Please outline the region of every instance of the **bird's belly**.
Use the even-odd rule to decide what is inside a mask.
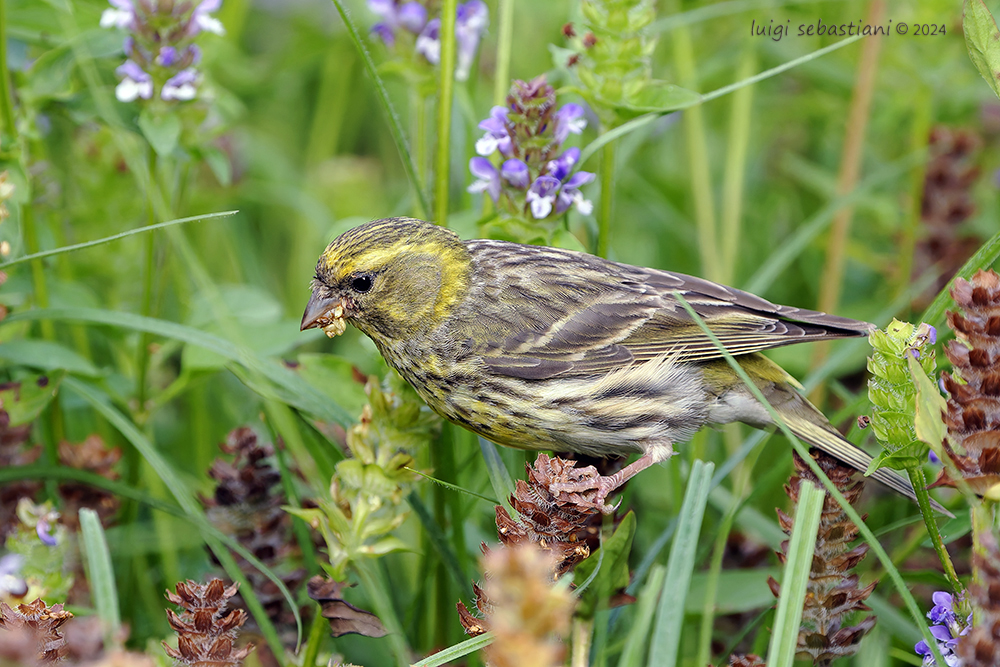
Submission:
[[[695,366],[667,364],[656,368],[644,364],[624,368],[597,377],[583,378],[556,378],[537,381],[478,373],[458,374],[439,381],[407,377],[431,408],[446,418],[502,445],[531,450],[549,449],[601,456],[625,455],[631,452],[643,452],[654,446],[685,441],[707,421],[708,400],[701,388],[700,372]]]

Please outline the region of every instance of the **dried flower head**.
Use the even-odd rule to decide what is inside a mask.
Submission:
[[[976,625],[970,628],[972,615],[965,619],[965,629],[952,635],[957,639],[954,651],[966,667],[990,667],[1000,664],[1000,553],[995,536],[986,530],[979,536],[985,553],[974,552],[973,563],[976,574],[969,589],[970,598],[976,614]]]
[[[984,493],[1000,481],[1000,277],[996,272],[980,270],[970,281],[957,279],[951,291],[952,297],[965,313],[948,312],[948,324],[956,332],[956,340],[950,341],[946,348],[946,355],[953,365],[953,374],[942,373],[944,386],[948,393],[946,421],[949,435],[944,448],[967,483],[978,493]],[[955,485],[944,469],[935,484]]]
[[[178,637],[178,645],[175,649],[163,641],[164,651],[180,665],[199,667],[210,665],[214,667],[237,667],[253,649],[253,645],[249,644],[237,649],[235,645],[239,629],[247,619],[247,614],[242,610],[233,610],[226,613],[228,602],[238,591],[238,583],[226,588],[221,580],[215,578],[207,584],[201,584],[193,581],[181,582],[176,585],[176,593],[166,592],[167,600],[183,609],[181,615],[167,609],[168,622]]]
[[[74,615],[63,609],[62,603],[49,607],[39,598],[28,604],[20,604],[13,608],[0,601],[0,645],[6,644],[9,637],[12,645],[16,643],[22,647],[27,644],[33,645],[33,658],[41,663],[51,663],[57,661],[66,654],[66,641],[59,629]]]

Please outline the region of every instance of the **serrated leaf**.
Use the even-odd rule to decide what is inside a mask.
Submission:
[[[628,559],[635,532],[636,522],[634,513],[630,511],[623,519],[611,537],[604,541],[601,548],[576,566],[574,573],[574,581],[581,582],[586,581],[600,563],[600,569],[592,582],[582,593],[576,614],[581,618],[592,618],[596,611],[598,603],[601,599],[608,598],[616,590],[629,584]]]
[[[966,44],[970,58],[977,69],[997,96],[1000,97],[1000,41],[1000,32],[994,18],[982,0],[966,0],[963,15],[963,28]]]
[[[144,136],[157,154],[161,156],[169,156],[177,148],[182,128],[179,116],[173,113],[153,114],[148,110],[144,110],[139,114],[138,125]]]
[[[17,382],[9,383],[0,390],[0,407],[7,412],[10,418],[10,426],[17,426],[29,423],[35,419],[55,397],[60,383],[65,375],[62,370],[46,375],[29,376]]]

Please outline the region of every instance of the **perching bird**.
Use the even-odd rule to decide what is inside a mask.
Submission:
[[[799,439],[864,472],[872,458],[840,435],[822,414],[796,390],[797,381],[759,351],[788,344],[865,335],[872,324],[772,303],[752,294],[682,274],[632,266],[573,251],[490,240],[463,240],[446,228],[415,219],[390,217],[353,228],[332,242],[319,259],[300,329],[322,327],[330,338],[343,332],[348,321],[371,338],[385,358],[438,414],[498,444],[524,449],[566,451],[595,456],[618,456],[638,452],[641,458],[595,484],[598,502],[635,473],[664,460],[703,426],[740,422],[763,428],[774,422],[673,294],[678,291],[742,366]],[[915,497],[910,482],[891,469],[880,469],[871,476],[902,494]]]

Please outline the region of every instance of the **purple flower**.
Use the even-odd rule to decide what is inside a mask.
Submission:
[[[428,22],[416,40],[415,49],[418,53],[424,56],[431,64],[436,65],[440,64],[440,19],[436,18]]]
[[[487,192],[495,203],[499,200],[501,189],[500,173],[492,163],[487,159],[483,157],[475,157],[470,159],[469,168],[471,173],[479,179],[466,188],[469,193]]]
[[[936,465],[940,465],[942,462],[940,458],[936,455],[934,451],[928,451],[928,458],[929,462]]]
[[[156,64],[165,67],[172,67],[179,61],[180,57],[176,48],[172,46],[162,46],[155,60]]]
[[[48,546],[56,546],[58,542],[54,534],[50,534],[51,527],[47,517],[43,516],[36,522],[36,533],[42,543]]]
[[[28,593],[28,587],[26,583],[20,576],[20,570],[23,565],[24,557],[19,554],[10,553],[0,558],[0,598],[9,596],[18,597],[22,597]]]
[[[547,167],[547,173],[561,181],[565,180],[580,157],[581,152],[579,148],[572,147],[557,158],[548,162]]]
[[[373,34],[377,35],[387,47],[393,47],[395,43],[395,34],[391,27],[388,24],[379,22],[373,25],[370,31]]]
[[[529,205],[532,215],[537,219],[542,219],[548,217],[553,210],[553,206],[559,191],[561,184],[559,180],[551,176],[545,175],[537,178],[529,189],[526,196],[526,200]]]
[[[576,104],[570,103],[561,107],[556,114],[555,139],[559,143],[564,142],[570,133],[576,134],[580,134],[587,125],[583,107]]]
[[[116,73],[124,78],[116,88],[115,93],[118,100],[124,102],[131,102],[137,99],[150,99],[153,94],[153,84],[151,76],[132,60],[128,60],[116,69]]]
[[[962,623],[955,613],[955,601],[952,595],[944,591],[939,591],[932,594],[933,607],[927,616],[934,624],[930,628],[931,635],[935,638],[937,646],[948,667],[959,667],[962,663],[959,657],[954,654],[954,650],[957,645],[959,637],[966,635],[971,630],[972,614]],[[922,664],[926,667],[937,667],[929,646],[925,641],[919,641],[914,648],[917,655],[923,656]]]
[[[166,81],[161,91],[161,98],[166,101],[187,101],[192,99],[196,96],[197,90],[197,71],[193,68],[188,68],[183,70]]]
[[[512,142],[507,128],[508,108],[503,106],[495,106],[491,109],[490,117],[482,121],[478,125],[479,129],[485,130],[486,134],[476,142],[476,151],[479,155],[488,156],[498,149],[503,155],[507,156],[511,155]]]
[[[573,175],[563,185],[557,198],[556,209],[556,213],[560,214],[564,212],[574,205],[581,214],[588,215],[592,213],[593,205],[591,201],[584,198],[582,194],[579,190],[579,187],[594,180],[595,174],[581,171]]]
[[[470,0],[457,6],[455,33],[457,45],[457,60],[455,74],[456,80],[467,81],[473,60],[478,50],[480,40],[489,23],[489,12],[485,3],[481,0]]]
[[[221,7],[221,0],[203,0],[195,9],[191,16],[188,32],[188,36],[193,36],[203,32],[209,32],[220,35],[225,35],[225,30],[221,22],[209,14],[216,11]]]
[[[931,345],[936,344],[937,338],[937,332],[936,327],[928,324],[927,326],[928,330],[928,341]]]
[[[415,34],[420,34],[427,21],[427,9],[417,1],[411,1],[400,6],[396,15],[400,26]]]
[[[101,16],[99,27],[106,28],[133,29],[135,24],[135,10],[130,0],[108,0],[112,7],[104,10]]]
[[[517,189],[523,190],[528,187],[530,180],[530,174],[528,166],[522,161],[518,159],[507,159],[501,167],[501,176],[506,180],[509,185]]]

